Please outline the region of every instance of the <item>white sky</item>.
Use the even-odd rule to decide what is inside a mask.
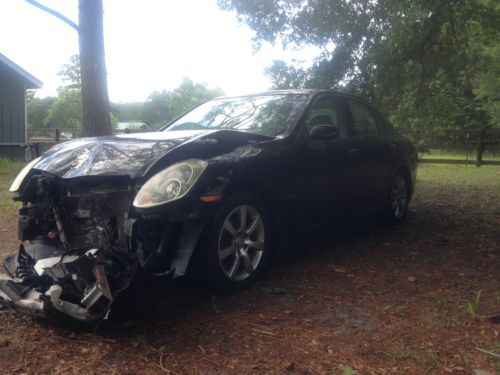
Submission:
[[[221,87],[228,95],[239,94],[268,89],[272,84],[264,74],[265,67],[271,64],[273,59],[297,60],[310,62],[317,51],[312,48],[300,51],[286,50],[268,45],[254,53],[251,40],[253,33],[247,26],[238,23],[234,14],[221,11],[214,0],[104,0],[104,25],[109,94],[112,101],[143,101],[154,90],[172,89],[178,86],[184,77],[215,87]],[[66,24],[27,3],[23,0],[0,0],[0,52],[44,82],[44,88],[38,91],[38,96],[54,95],[61,82],[57,74],[72,54],[78,53],[78,40],[76,32]],[[44,4],[59,11],[77,23],[78,17],[78,0],[39,0]]]

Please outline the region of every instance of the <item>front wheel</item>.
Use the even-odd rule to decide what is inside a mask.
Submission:
[[[208,283],[217,291],[225,292],[241,289],[248,286],[262,275],[267,269],[269,265],[270,226],[267,211],[260,199],[249,193],[239,193],[229,197],[215,214],[209,226],[204,245],[202,249],[204,262],[202,266]]]
[[[389,196],[388,201],[386,205],[385,212],[386,217],[390,223],[398,224],[403,222],[406,216],[408,208],[410,195],[409,194],[409,185],[407,180],[402,174],[397,174],[393,179]]]

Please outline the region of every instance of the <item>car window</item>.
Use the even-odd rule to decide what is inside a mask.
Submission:
[[[312,104],[306,119],[305,124],[308,133],[315,125],[333,125],[338,127],[340,136],[347,136],[348,132],[344,118],[342,115],[342,109],[338,99],[331,96],[324,96],[319,98]]]
[[[348,104],[353,118],[353,125],[352,132],[354,136],[363,136],[378,135],[380,132],[377,122],[376,118],[375,113],[370,107],[364,104],[354,100],[348,100]]]
[[[222,98],[209,101],[195,108],[178,119],[162,131],[193,130],[234,130],[274,137],[281,135],[294,123],[309,99],[309,95],[295,94],[256,95],[245,97]]]

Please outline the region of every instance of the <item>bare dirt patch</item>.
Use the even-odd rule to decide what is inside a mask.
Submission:
[[[122,374],[191,373],[279,373],[302,374],[330,373],[351,374],[413,374],[472,373],[479,368],[492,374],[500,372],[500,360],[475,348],[479,347],[493,353],[500,353],[500,326],[496,318],[500,313],[500,189],[452,186],[425,180],[420,184],[406,224],[395,227],[388,227],[372,221],[313,231],[298,242],[295,249],[272,270],[268,278],[249,289],[234,295],[217,297],[198,292],[184,285],[177,285],[150,311],[125,322],[107,324],[92,330],[79,330],[59,324],[42,322],[18,315],[8,310],[0,310],[0,365],[3,373],[118,373]],[[2,217],[0,244],[13,243],[13,212],[7,224]]]

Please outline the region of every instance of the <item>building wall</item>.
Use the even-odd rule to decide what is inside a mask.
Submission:
[[[25,155],[24,148],[20,147],[2,145],[2,143],[26,143],[26,122],[25,93],[25,85],[23,81],[14,76],[11,70],[0,64],[0,157],[5,157],[15,159],[24,159]]]

